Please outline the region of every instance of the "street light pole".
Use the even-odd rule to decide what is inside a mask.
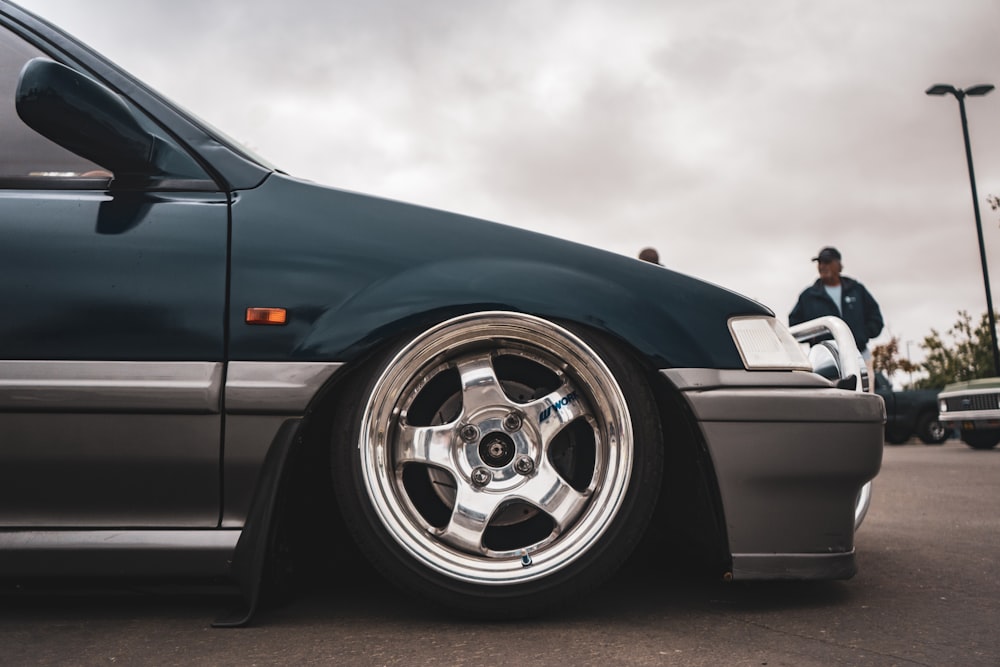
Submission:
[[[987,94],[995,88],[992,84],[982,84],[970,87],[962,90],[948,84],[937,84],[924,91],[929,95],[942,95],[951,94],[955,96],[959,104],[965,148],[971,185],[972,195],[982,270],[984,281],[992,352],[994,367],[994,375],[1000,378],[1000,347],[998,347],[996,323],[993,309],[990,284],[988,273],[986,254],[974,171],[969,133],[964,101],[966,96],[982,96]]]
[[[909,377],[910,389],[913,385],[913,370],[912,359],[910,349],[913,341],[907,340],[906,342],[907,356],[907,360],[909,364]]]

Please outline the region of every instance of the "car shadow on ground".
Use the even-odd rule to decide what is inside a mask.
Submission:
[[[602,586],[567,605],[549,611],[541,618],[552,623],[597,621],[608,618],[683,616],[692,612],[711,613],[778,611],[825,607],[851,601],[852,589],[843,582],[726,582],[699,572],[691,573],[674,565],[662,566],[644,559],[629,563]],[[63,620],[113,621],[128,618],[165,615],[202,617],[207,624],[239,604],[239,590],[227,581],[143,579],[139,580],[75,579],[28,579],[0,581],[0,618],[43,619],[50,615]],[[356,558],[333,563],[324,576],[316,576],[300,583],[293,595],[263,605],[252,621],[251,626],[269,626],[302,623],[340,622],[346,619],[378,618],[382,621],[491,624],[442,609],[404,593],[381,578],[363,559]]]
[[[730,610],[757,612],[829,607],[850,601],[854,594],[846,582],[725,582],[722,577],[672,564],[663,564],[647,559],[633,559],[599,588],[581,596],[571,603],[548,611],[541,619],[550,622],[598,621],[611,617],[620,621],[626,617],[686,615],[693,611],[725,613]],[[347,615],[372,615],[383,619],[394,618],[404,622],[418,618],[429,622],[483,624],[492,623],[439,608],[400,591],[386,581],[365,562],[354,562],[342,571],[343,576],[335,576],[307,591],[302,591],[287,603],[262,610],[254,623],[285,622],[303,615],[316,619],[325,618],[332,620]]]

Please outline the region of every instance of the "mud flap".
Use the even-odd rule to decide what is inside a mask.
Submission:
[[[298,436],[301,419],[289,419],[282,424],[269,450],[261,471],[245,527],[235,548],[232,569],[243,599],[243,604],[222,614],[212,623],[212,627],[223,628],[243,627],[249,624],[260,603],[264,569],[276,535],[275,511],[280,487],[292,447]]]

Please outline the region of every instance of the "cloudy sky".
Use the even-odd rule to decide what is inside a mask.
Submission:
[[[811,258],[824,245],[836,245],[844,255],[844,273],[862,280],[879,301],[890,332],[919,360],[919,342],[933,329],[947,331],[962,308],[979,317],[987,309],[958,105],[953,97],[927,97],[923,91],[933,83],[1000,85],[1000,3],[995,0],[767,0],[575,0],[286,0],[282,2],[190,0],[20,0],[23,6],[64,27],[176,101],[254,149],[287,172],[329,185],[447,209],[553,234],[629,256],[654,245],[667,266],[742,292],[768,305],[784,320],[801,290],[816,278]],[[966,101],[994,301],[1000,298],[1000,211],[992,211],[984,199],[1000,193],[1000,91]]]

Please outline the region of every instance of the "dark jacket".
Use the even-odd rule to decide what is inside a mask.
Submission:
[[[800,294],[798,301],[788,317],[791,326],[822,316],[832,315],[842,318],[852,331],[859,350],[863,351],[870,339],[876,337],[882,330],[884,322],[878,304],[862,284],[853,279],[841,276],[842,291],[841,298],[842,313],[838,311],[837,306],[827,293],[821,281],[817,279],[815,283]]]

